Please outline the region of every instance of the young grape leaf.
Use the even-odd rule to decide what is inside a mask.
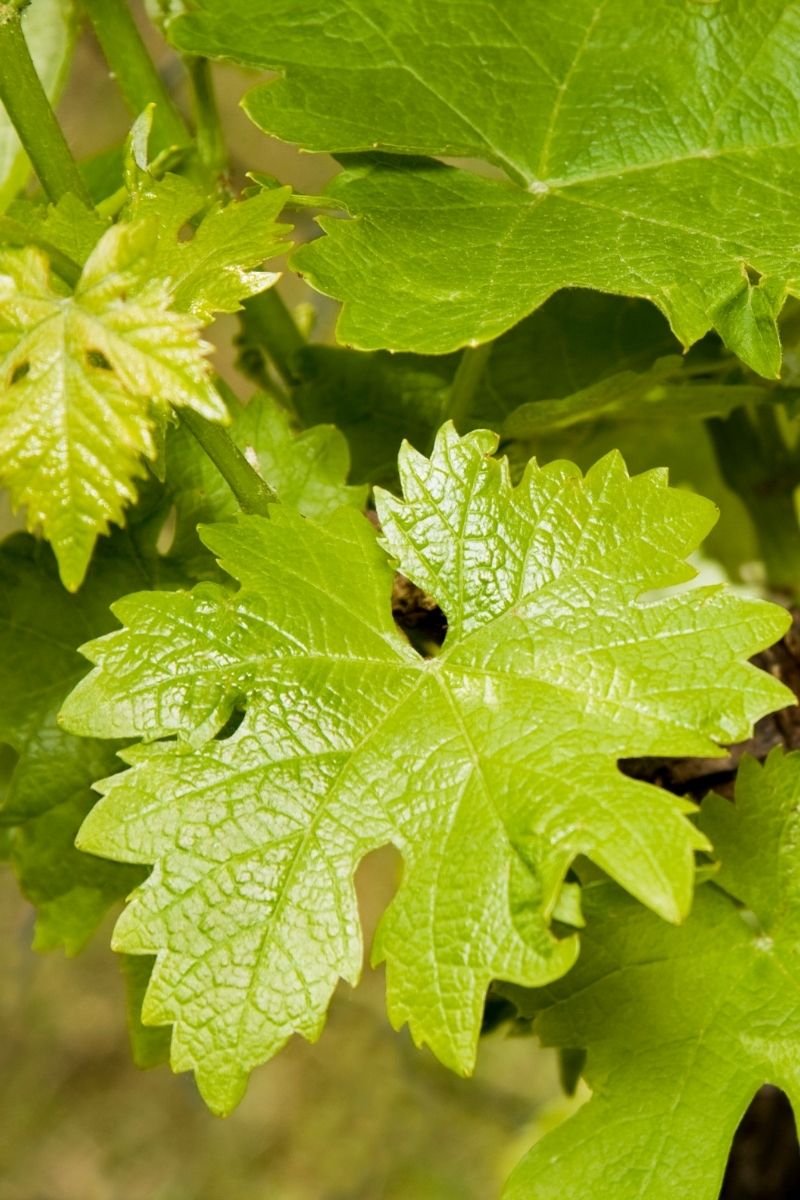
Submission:
[[[190,407],[210,419],[226,420],[226,408],[212,385],[201,328],[213,310],[232,311],[238,300],[273,282],[275,277],[249,268],[281,247],[275,221],[284,197],[271,193],[208,215],[189,241],[178,241],[179,230],[197,207],[197,193],[167,182],[136,201],[140,217],[106,230],[87,260],[73,292],[52,272],[45,254],[33,248],[0,251],[0,472],[15,505],[26,505],[29,528],[40,525],[53,546],[64,585],[74,591],[83,578],[97,535],[123,519],[124,508],[135,497],[135,480],[144,473],[143,460],[157,455],[158,429],[170,408]]]
[[[526,1000],[540,1012],[535,1026],[545,1044],[589,1049],[585,1073],[595,1095],[578,1113],[539,1142],[511,1175],[504,1200],[592,1200],[601,1194],[624,1200],[717,1200],[733,1135],[757,1089],[767,1081],[782,1088],[800,1114],[800,874],[797,856],[800,804],[800,754],[774,750],[764,766],[747,757],[740,766],[735,805],[713,794],[704,802],[700,822],[722,864],[714,883],[699,887],[690,919],[678,929],[659,922],[610,883],[583,889],[588,920],[578,964],[566,978]],[[745,912],[730,899],[732,895],[746,906]]]
[[[344,503],[363,509],[367,498],[367,487],[346,485],[350,457],[345,437],[333,426],[315,426],[295,435],[285,411],[274,398],[264,394],[254,396],[246,406],[238,406],[231,415],[230,436],[279,496],[281,501],[308,517],[320,517]],[[168,432],[166,450],[166,486],[175,503],[175,533],[171,548],[174,555],[205,578],[214,565],[197,534],[197,525],[218,521],[236,514],[237,507],[232,493],[214,465],[185,427],[179,425]]]
[[[566,871],[577,854],[587,854],[645,903],[672,921],[685,916],[691,897],[694,849],[707,843],[684,816],[691,805],[617,771],[616,759],[629,755],[711,754],[748,734],[753,719],[791,700],[787,690],[744,660],[784,632],[789,617],[774,606],[706,587],[646,601],[642,594],[692,578],[685,559],[715,519],[712,504],[668,487],[663,471],[630,480],[619,456],[609,455],[583,478],[572,464],[530,465],[519,487],[511,488],[505,464],[490,458],[498,439],[484,430],[462,438],[445,426],[428,461],[406,446],[400,458],[405,500],[377,494],[385,547],[405,575],[442,602],[450,625],[440,657],[424,660],[401,638],[390,617],[391,566],[367,520],[345,507],[319,525],[277,505],[270,520],[251,516],[203,530],[203,538],[241,587],[237,594],[206,583],[186,595],[135,594],[114,607],[124,628],[84,648],[96,667],[61,710],[66,728],[88,736],[146,738],[124,754],[132,769],[111,779],[79,835],[81,847],[126,862],[156,865],[117,925],[115,946],[129,953],[159,955],[143,1010],[146,1023],[174,1023],[172,1061],[176,1070],[193,1068],[210,1107],[227,1112],[243,1093],[248,1070],[277,1051],[294,1031],[316,1038],[338,976],[355,983],[362,955],[352,878],[361,857],[391,841],[406,861],[403,881],[379,928],[373,955],[388,962],[388,1011],[450,1066],[465,1072],[473,1065],[486,988],[491,978],[541,982],[561,975],[575,958],[575,939],[556,940],[548,929]]]
[[[290,247],[284,236],[291,227],[276,222],[292,190],[287,187],[257,194],[242,202],[209,208],[207,194],[182,176],[168,175],[156,182],[147,177],[131,199],[129,219],[146,223],[152,237],[147,268],[150,275],[168,280],[172,304],[179,311],[190,312],[207,323],[215,312],[236,312],[244,300],[275,283],[279,275],[258,269],[263,261],[284,253]],[[202,220],[195,220],[202,209]]]
[[[498,336],[561,287],[580,286],[649,298],[665,313],[680,341],[688,346],[713,326],[743,360],[764,376],[777,376],[781,359],[776,317],[787,294],[800,292],[795,210],[800,69],[795,49],[800,30],[797,5],[788,0],[706,3],[670,0],[576,0],[567,7],[517,0],[483,0],[468,7],[429,4],[427,0],[244,0],[233,23],[226,0],[198,0],[170,31],[181,49],[279,71],[283,77],[251,92],[246,109],[260,128],[314,151],[382,153],[383,162],[346,171],[329,191],[357,220],[319,219],[328,236],[300,250],[295,262],[317,288],[344,301],[339,338],[366,350],[380,347],[437,353]],[[411,154],[484,160],[507,179],[408,158]]]
[[[25,239],[13,240],[13,246],[35,245],[51,254],[53,267],[58,275],[60,266],[52,252],[52,248],[69,258],[74,274],[78,274],[77,268],[84,265],[100,239],[109,227],[109,222],[95,210],[89,208],[72,193],[68,193],[55,204],[46,204],[25,198],[16,199],[9,209],[9,217],[20,230]],[[73,281],[67,276],[67,282]]]

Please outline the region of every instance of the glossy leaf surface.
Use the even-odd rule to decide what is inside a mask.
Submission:
[[[694,848],[706,843],[684,816],[689,805],[617,771],[616,758],[637,754],[715,754],[718,743],[741,739],[757,716],[789,701],[785,688],[744,661],[783,632],[788,617],[778,608],[706,587],[643,603],[641,594],[691,578],[685,559],[714,520],[713,505],[668,488],[660,471],[629,480],[619,456],[610,455],[583,477],[571,464],[531,465],[517,489],[511,488],[504,464],[491,458],[496,437],[480,431],[462,439],[445,426],[430,460],[404,448],[400,466],[405,498],[377,497],[385,545],[406,576],[440,600],[450,624],[441,656],[424,660],[403,640],[390,618],[392,571],[369,523],[349,508],[318,525],[276,505],[270,520],[253,517],[205,529],[203,538],[242,587],[235,593],[208,583],[183,596],[132,595],[114,608],[126,628],[86,647],[97,668],[72,694],[62,714],[68,728],[83,735],[148,739],[125,753],[133,768],[103,785],[106,794],[84,826],[79,844],[97,854],[156,867],[119,922],[114,944],[128,953],[159,955],[143,1011],[147,1023],[174,1023],[173,1067],[194,1069],[209,1105],[227,1112],[244,1091],[247,1072],[298,1032],[315,1039],[338,976],[355,982],[362,958],[352,875],[370,849],[392,841],[406,861],[403,881],[379,928],[373,956],[387,961],[389,1014],[458,1071],[472,1068],[487,984],[497,977],[530,984],[563,975],[577,951],[574,939],[555,940],[549,929],[567,868],[578,853],[590,856],[655,911],[673,921],[685,916],[691,897]]]

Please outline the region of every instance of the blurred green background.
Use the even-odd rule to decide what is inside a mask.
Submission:
[[[132,1064],[127,1038],[123,986],[118,961],[108,948],[111,921],[77,960],[31,952],[32,916],[7,868],[0,870],[0,1200],[489,1200],[498,1195],[502,1179],[542,1126],[561,1114],[555,1059],[528,1039],[515,1040],[498,1033],[484,1039],[476,1078],[460,1080],[389,1027],[384,1011],[383,972],[367,970],[360,988],[339,987],[324,1036],[315,1047],[296,1039],[276,1060],[257,1071],[242,1106],[225,1123],[208,1114],[188,1077],[173,1077],[166,1068],[141,1073]],[[91,155],[120,141],[130,120],[91,37],[83,34],[59,111],[76,155]],[[236,182],[243,183],[245,169],[263,169],[307,192],[318,192],[334,168],[323,156],[303,155],[260,134],[237,107],[239,98],[253,80],[237,70],[219,69],[217,80]],[[363,866],[358,880],[368,944],[377,916],[395,889],[398,859],[387,851],[371,857]],[[186,102],[179,65],[152,31],[147,36],[165,77],[181,102]],[[215,329],[221,369],[232,379],[229,344],[235,321],[230,317]],[[334,307],[316,298],[318,338],[329,334]],[[311,299],[298,280],[280,285],[290,304]]]

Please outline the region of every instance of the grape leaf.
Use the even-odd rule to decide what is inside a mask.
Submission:
[[[245,106],[260,128],[314,151],[381,152],[385,161],[346,170],[329,191],[357,220],[320,219],[327,236],[300,250],[295,262],[317,288],[345,302],[338,337],[363,349],[388,348],[437,353],[498,336],[562,286],[581,286],[649,298],[666,314],[679,340],[688,346],[713,326],[740,358],[764,376],[777,376],[781,360],[776,318],[787,293],[799,294],[800,268],[796,245],[797,141],[800,15],[794,0],[720,0],[576,0],[567,8],[521,0],[479,0],[466,13],[457,5],[430,6],[427,0],[245,0],[232,23],[225,0],[200,0],[171,28],[175,42],[185,50],[277,70],[283,77],[250,93]],[[484,160],[507,179],[408,158],[412,154]]]
[[[333,346],[310,344],[295,355],[293,360],[296,382],[292,395],[294,406],[304,424],[330,421],[346,436],[352,458],[354,478],[386,486],[394,485],[397,475],[397,454],[404,439],[425,450],[429,449],[435,432],[446,413],[452,380],[457,366],[455,355],[433,357],[383,352],[366,353]]]
[[[473,1065],[486,988],[491,978],[541,982],[561,975],[577,953],[574,938],[555,940],[548,928],[574,856],[586,853],[661,915],[678,921],[690,906],[694,849],[706,843],[684,816],[691,805],[617,771],[616,758],[636,754],[710,754],[747,734],[753,719],[791,699],[787,689],[743,660],[786,630],[788,616],[773,606],[704,587],[643,604],[641,594],[692,577],[684,558],[715,519],[712,504],[667,487],[663,471],[631,479],[613,454],[583,477],[571,464],[531,465],[518,489],[511,489],[504,464],[490,458],[498,439],[484,430],[461,438],[445,426],[428,461],[407,447],[400,457],[405,499],[376,495],[386,548],[403,573],[442,602],[450,624],[441,656],[424,660],[398,635],[390,616],[391,568],[368,521],[345,507],[318,525],[277,505],[271,520],[251,516],[205,529],[202,536],[241,590],[203,584],[187,595],[132,595],[114,607],[125,628],[83,648],[97,667],[73,692],[61,713],[67,729],[89,736],[144,737],[147,742],[124,752],[132,770],[111,779],[80,833],[80,846],[121,861],[156,865],[116,927],[115,946],[128,953],[159,955],[143,1010],[146,1023],[175,1023],[171,1059],[176,1070],[193,1068],[210,1107],[227,1112],[243,1093],[248,1070],[277,1051],[294,1031],[315,1039],[337,977],[356,982],[362,954],[351,876],[364,853],[392,841],[405,858],[405,876],[377,934],[374,957],[387,962],[388,1012],[449,1065],[466,1072]]]
[[[291,226],[275,223],[292,190],[286,187],[269,192],[261,192],[239,203],[209,206],[206,193],[181,176],[167,175],[157,183],[145,175],[142,186],[132,196],[129,213],[131,220],[145,222],[152,238],[147,269],[150,275],[168,280],[172,304],[179,311],[190,312],[208,322],[215,312],[236,312],[247,297],[262,291],[277,280],[278,275],[257,269],[263,261],[285,252],[290,247],[283,237]],[[191,223],[201,210],[206,210],[195,228]]]
[[[334,427],[317,425],[295,436],[285,411],[274,398],[264,394],[254,396],[246,406],[238,406],[232,414],[231,438],[277,493],[281,501],[308,517],[320,517],[344,503],[363,509],[367,498],[367,488],[346,485],[350,457],[345,437]],[[168,432],[166,454],[166,483],[175,505],[175,532],[171,550],[188,567],[206,577],[209,569],[208,553],[197,536],[197,524],[214,522],[235,515],[237,508],[233,495],[214,465],[187,430],[179,425]]]
[[[9,210],[9,216],[20,229],[25,241],[16,239],[10,244],[22,246],[31,245],[37,246],[52,254],[52,248],[69,258],[76,275],[78,265],[84,265],[100,239],[109,227],[109,221],[101,216],[96,210],[90,209],[72,193],[66,193],[56,204],[46,204],[23,197],[15,200]],[[58,274],[57,265],[54,255],[52,265]],[[8,228],[4,224],[3,233]]]
[[[595,1095],[577,1114],[539,1142],[511,1175],[504,1200],[560,1200],[565,1195],[583,1200],[606,1194],[622,1200],[717,1200],[734,1131],[758,1088],[767,1081],[782,1088],[800,1113],[800,886],[797,857],[798,815],[800,808],[800,754],[774,750],[764,766],[747,756],[740,766],[735,805],[713,794],[703,804],[701,823],[722,863],[716,882],[699,887],[690,919],[679,929],[662,924],[609,883],[583,889],[588,923],[578,964],[568,976],[528,1001],[541,1010],[535,1026],[545,1044],[588,1049],[586,1075]],[[744,913],[719,887],[745,904]]]
[[[142,879],[142,871],[77,852],[73,841],[83,819],[97,798],[90,788],[97,777],[120,769],[116,742],[76,738],[59,727],[55,718],[64,699],[87,668],[76,648],[89,636],[97,636],[115,626],[109,607],[113,599],[137,586],[174,586],[181,578],[173,566],[146,553],[140,539],[121,533],[100,548],[81,593],[72,597],[61,588],[51,553],[27,535],[14,535],[0,547],[0,741],[16,753],[0,807],[0,823],[9,834],[9,856],[25,895],[37,908],[34,944],[39,950],[60,946],[74,954],[84,945],[111,904],[125,896]]]
[[[143,460],[157,455],[158,430],[170,408],[188,406],[210,419],[225,420],[227,410],[212,385],[200,330],[212,310],[231,311],[239,300],[274,281],[275,276],[247,269],[282,246],[275,221],[284,197],[270,193],[207,215],[190,241],[179,241],[178,233],[198,204],[195,190],[167,182],[135,201],[140,217],[106,230],[89,256],[73,293],[52,273],[45,254],[33,248],[0,251],[0,456],[2,475],[15,505],[26,505],[29,528],[40,526],[54,547],[64,585],[74,591],[83,578],[98,533],[123,520],[124,508],[135,497],[135,480],[144,473]]]
[[[49,98],[54,102],[65,79],[71,58],[74,39],[74,7],[71,0],[37,0],[22,11],[22,28],[38,75]],[[0,104],[0,213],[4,210],[17,192],[24,187],[30,172],[30,165],[4,107]]]

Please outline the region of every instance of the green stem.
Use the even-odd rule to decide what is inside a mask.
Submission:
[[[195,56],[186,56],[184,60],[193,90],[195,105],[196,141],[201,162],[213,173],[219,175],[226,170],[226,148],[216,98],[210,64],[206,58]]]
[[[49,199],[55,202],[71,191],[91,207],[89,194],[34,67],[21,27],[21,11],[17,4],[0,1],[0,98],[40,181]]]
[[[156,153],[174,145],[185,146],[190,144],[191,136],[175,104],[164,85],[141,37],[126,0],[82,0],[82,5],[90,20],[107,61],[134,116],[138,116],[151,102],[155,102],[153,133],[153,149]]]
[[[290,388],[295,379],[292,363],[293,356],[306,346],[306,342],[289,311],[274,286],[269,289],[250,298],[245,302],[241,320],[245,339],[256,344],[269,359],[284,384]]]
[[[250,464],[245,456],[232,440],[223,426],[210,421],[188,408],[180,410],[180,420],[192,434],[222,475],[243,511],[247,513],[268,517],[270,508],[278,499],[277,495]]]
[[[494,342],[488,342],[478,346],[464,348],[450,389],[447,415],[460,432],[464,432],[463,426],[466,422],[479,384],[492,353]]]

